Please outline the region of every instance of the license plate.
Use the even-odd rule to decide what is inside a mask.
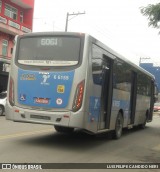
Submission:
[[[51,120],[51,117],[47,116],[36,115],[32,115],[31,113],[30,118],[38,119]]]
[[[47,98],[36,98],[34,99],[35,103],[42,104],[49,104],[49,99]]]

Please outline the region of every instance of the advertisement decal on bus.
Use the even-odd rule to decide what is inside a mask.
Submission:
[[[73,81],[74,73],[74,71],[64,72],[48,72],[28,71],[20,69],[18,71],[18,100],[19,104],[31,106],[36,106],[50,108],[65,108],[68,104],[70,94]]]

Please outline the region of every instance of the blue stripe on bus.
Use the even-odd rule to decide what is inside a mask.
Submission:
[[[130,101],[128,100],[115,100],[115,98],[112,102],[112,108],[120,110],[119,109],[127,110],[128,111],[130,107]]]
[[[101,113],[101,106],[100,97],[96,97],[92,96],[90,97],[89,106],[89,111],[88,122],[98,122],[100,113]],[[131,103],[127,100],[113,100],[112,105],[112,111],[116,110],[117,111],[121,109],[125,110],[124,111],[124,117],[127,118],[129,114],[129,110],[130,104],[128,103]]]

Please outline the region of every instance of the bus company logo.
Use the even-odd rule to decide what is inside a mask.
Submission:
[[[32,81],[36,80],[36,78],[34,74],[21,74],[23,75],[19,78],[22,80],[27,80]]]
[[[99,98],[95,98],[94,101],[94,110],[95,110],[99,109],[100,105],[100,103]]]
[[[47,82],[50,77],[50,75],[48,75],[44,74],[43,76],[42,74],[42,79],[43,79],[41,83],[43,85],[49,85],[49,82]]]
[[[61,105],[63,102],[61,98],[57,98],[56,103],[57,105]]]

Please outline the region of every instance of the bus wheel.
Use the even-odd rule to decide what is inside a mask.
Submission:
[[[146,113],[145,119],[143,123],[139,125],[140,129],[145,129],[147,121],[147,115]]]
[[[74,130],[74,128],[64,127],[56,125],[54,125],[54,127],[57,132],[68,133],[72,133]]]
[[[114,139],[119,139],[120,138],[122,134],[123,124],[123,117],[121,113],[122,112],[119,112],[116,120],[115,128],[114,135],[113,134]]]

